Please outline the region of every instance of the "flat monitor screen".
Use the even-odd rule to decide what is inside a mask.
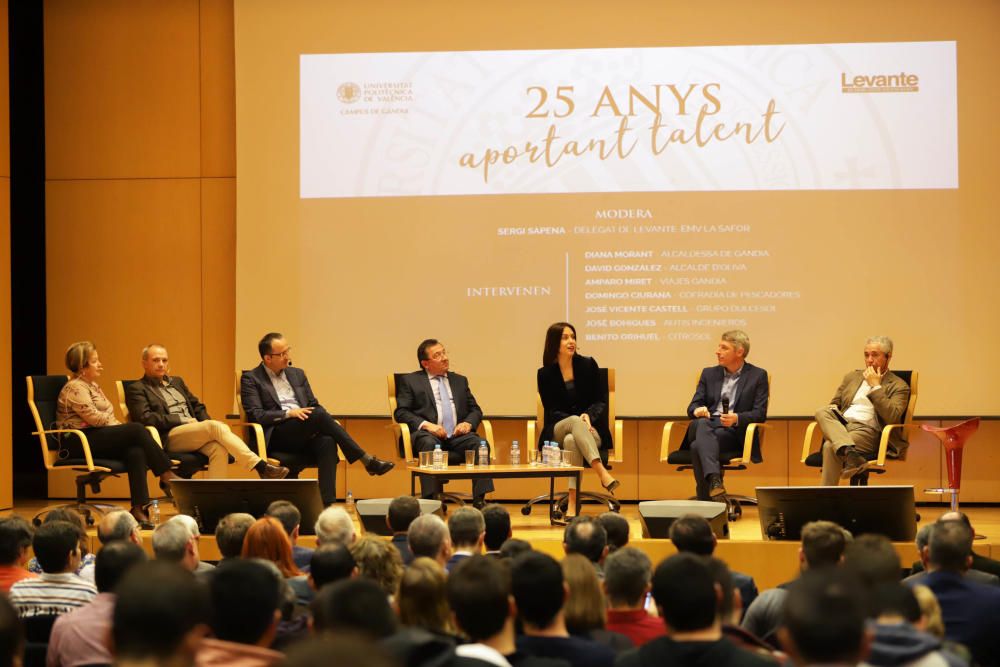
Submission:
[[[324,509],[316,479],[257,480],[253,479],[234,480],[222,479],[179,479],[171,482],[171,489],[179,513],[187,514],[195,518],[203,534],[213,533],[219,520],[228,514],[236,512],[244,512],[259,518],[265,514],[269,505],[276,500],[287,500],[297,507],[301,514],[300,534],[314,534],[314,524],[320,512]]]
[[[759,514],[762,538],[776,540],[800,540],[802,527],[811,521],[824,520],[835,522],[856,536],[865,533],[883,534],[893,541],[912,541],[917,533],[913,486],[848,486],[842,487],[800,486],[796,487],[757,487],[756,493],[759,504]]]

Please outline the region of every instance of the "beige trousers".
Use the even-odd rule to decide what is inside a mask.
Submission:
[[[572,416],[559,421],[554,428],[554,439],[563,449],[578,452],[584,462],[590,463],[601,459],[599,451],[600,441],[600,436],[592,432],[585,422],[578,416]],[[570,488],[575,488],[575,479],[570,479]]]
[[[216,420],[207,420],[184,424],[169,430],[168,452],[188,452],[197,451],[209,457],[208,478],[227,478],[228,456],[231,454],[240,468],[249,471],[260,461],[260,457],[253,453],[242,440],[231,431],[227,424]]]
[[[839,484],[844,458],[843,448],[853,446],[857,452],[866,457],[876,451],[882,433],[874,427],[860,422],[849,421],[845,426],[828,406],[816,411],[815,417],[824,437],[822,448],[822,485],[827,486],[835,486]]]

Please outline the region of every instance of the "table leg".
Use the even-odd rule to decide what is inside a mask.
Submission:
[[[576,472],[576,484],[577,492],[575,495],[575,516],[580,516],[581,508],[581,504],[582,476],[580,472]]]
[[[550,476],[550,488],[548,508],[549,513],[550,525],[554,525],[554,514],[553,507],[555,500],[554,489],[554,485],[555,477]]]
[[[415,495],[415,482],[417,474],[416,473],[411,471],[411,491],[410,495],[413,496]]]

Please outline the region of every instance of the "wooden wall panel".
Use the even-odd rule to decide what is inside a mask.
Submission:
[[[10,179],[10,155],[9,72],[8,5],[8,0],[0,0],[0,177]],[[9,204],[4,209],[5,215],[9,215]],[[10,236],[3,236],[4,240]],[[9,268],[8,264],[2,268]]]
[[[201,179],[201,293],[202,297],[201,364],[204,380],[201,399],[205,402],[213,416],[220,418],[231,411],[234,397],[234,374],[235,344],[233,335],[235,316],[235,178]]]
[[[0,431],[0,509],[13,507],[12,456],[12,383],[19,379],[11,377],[11,324],[12,320],[11,303],[10,204],[10,191],[11,181],[9,177],[0,177],[0,239],[4,239],[0,244],[0,379]],[[6,7],[1,7],[0,12],[4,25],[0,31],[6,40]],[[8,137],[8,125],[4,124],[0,129],[0,136]],[[8,70],[5,65],[0,70],[0,79],[6,80]],[[0,100],[0,106],[5,106],[5,95]],[[6,48],[1,48],[2,52],[6,55]]]
[[[201,155],[201,176],[206,177],[235,177],[235,64],[233,18],[233,0],[202,0],[200,5]]]
[[[199,175],[200,85],[199,0],[47,0],[44,11],[46,139],[46,166],[48,179],[193,177]]]

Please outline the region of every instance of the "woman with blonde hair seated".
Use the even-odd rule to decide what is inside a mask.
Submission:
[[[391,600],[397,594],[404,571],[401,555],[396,547],[389,541],[374,536],[365,536],[356,540],[349,548],[351,554],[357,565],[360,576],[368,577],[377,583]]]
[[[428,557],[418,557],[405,570],[399,586],[399,592],[395,601],[400,622],[405,626],[424,629],[436,635],[452,640],[457,639],[456,630],[452,622],[450,607],[447,600],[446,581],[446,574],[440,564]]]
[[[605,645],[617,652],[633,648],[633,643],[627,636],[606,629],[606,602],[602,586],[592,562],[580,554],[568,554],[560,561],[565,583],[569,591],[563,609],[567,631],[571,634],[592,640]]]
[[[152,529],[144,508],[149,502],[145,471],[150,470],[160,478],[161,488],[167,489],[167,484],[178,477],[171,471],[171,461],[144,426],[137,423],[122,423],[115,417],[112,405],[96,382],[103,369],[95,345],[88,340],[71,344],[65,355],[65,364],[73,375],[60,392],[57,401],[56,428],[82,430],[86,436],[93,457],[120,460],[125,463],[130,488],[131,512],[143,528]],[[71,458],[83,458],[82,445],[74,435],[64,434],[60,442],[60,456]]]

